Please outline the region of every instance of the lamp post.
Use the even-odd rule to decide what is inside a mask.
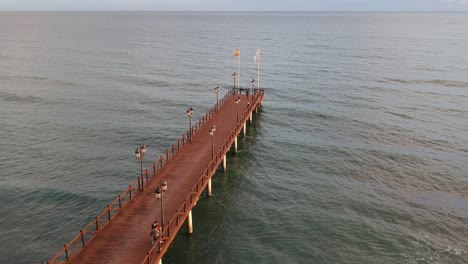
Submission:
[[[164,234],[164,220],[165,222],[164,215],[164,206],[163,202],[164,196],[164,192],[167,191],[167,181],[163,180],[160,183],[160,184],[154,192],[157,199],[160,200],[161,206],[161,232],[160,236],[161,236],[160,242],[161,242]],[[160,249],[161,247],[161,243],[160,244]]]
[[[212,160],[214,157],[214,134],[216,130],[216,126],[214,125],[210,128],[209,133],[212,139]]]
[[[141,188],[143,191],[143,160],[144,156],[146,153],[146,146],[144,144],[140,144],[140,146],[135,150],[135,154],[138,160],[140,160],[141,170]],[[138,182],[140,183],[140,179]]]
[[[237,74],[235,71],[232,75],[234,83],[233,86],[233,90],[235,93],[235,87]]]
[[[251,83],[252,87],[252,97],[253,99],[254,91],[254,84],[256,83],[255,79],[252,79]]]
[[[189,107],[186,112],[187,115],[189,120],[189,141],[193,140],[192,139],[192,131],[191,120],[193,112],[193,108],[191,107]]]
[[[218,112],[219,105],[218,100],[218,95],[220,91],[220,87],[218,86],[214,88],[214,90],[216,94],[216,112]]]
[[[239,120],[239,104],[241,100],[240,101],[240,97],[238,97],[235,101],[237,108],[237,123]]]

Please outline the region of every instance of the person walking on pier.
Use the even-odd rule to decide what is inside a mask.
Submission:
[[[156,228],[156,224],[152,224],[151,229],[150,235],[152,239],[152,244],[153,246],[156,242],[158,238],[158,234]]]

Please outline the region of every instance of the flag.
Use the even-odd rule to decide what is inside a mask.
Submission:
[[[233,57],[238,56],[240,56],[240,49],[238,49],[233,55]]]
[[[255,63],[258,63],[260,60],[260,49],[257,49],[255,56],[253,58]]]

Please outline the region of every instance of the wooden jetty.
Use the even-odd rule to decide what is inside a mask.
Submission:
[[[192,217],[191,211],[204,191],[211,197],[211,178],[222,163],[225,172],[227,167],[226,153],[233,147],[237,153],[237,137],[242,131],[245,137],[247,123],[252,121],[252,115],[260,107],[264,97],[264,89],[253,89],[253,92],[248,89],[232,89],[222,98],[174,144],[155,161],[122,193],[113,201],[90,223],[85,227],[52,258],[46,263],[111,263],[115,264],[122,263],[162,263],[162,258],[184,223],[188,223],[188,233],[193,232]],[[162,215],[164,219],[162,234],[153,246],[150,233],[152,223],[156,220],[161,223]],[[167,182],[167,191],[162,192],[162,199],[158,200],[155,196],[155,191],[163,181]]]

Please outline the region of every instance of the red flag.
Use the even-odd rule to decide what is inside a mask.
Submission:
[[[240,56],[240,49],[238,49],[233,55],[233,57],[238,56]]]

